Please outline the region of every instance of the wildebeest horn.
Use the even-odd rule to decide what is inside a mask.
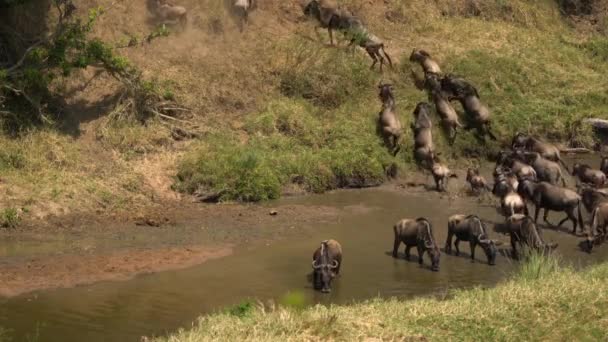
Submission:
[[[339,264],[337,260],[333,260],[332,264],[329,266],[332,268],[336,268],[340,265]]]
[[[315,259],[314,261],[313,259],[312,266],[315,270],[316,269],[320,268],[322,266],[318,266]]]

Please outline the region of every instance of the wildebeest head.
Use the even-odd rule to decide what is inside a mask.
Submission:
[[[313,273],[313,284],[315,289],[325,293],[331,292],[331,283],[336,274],[335,270],[338,268],[339,264],[338,260],[329,260],[328,252],[326,243],[322,243],[320,253],[317,258],[312,261]]]
[[[414,115],[417,121],[421,115],[424,115],[428,117],[428,116],[431,111],[431,107],[429,103],[425,102],[419,102],[416,107],[414,111]]]
[[[529,137],[523,133],[519,132],[517,132],[512,141],[512,148],[515,150],[520,149],[525,147],[529,139]]]
[[[304,15],[317,19],[320,19],[321,15],[320,5],[318,1],[316,0],[312,0],[306,4],[303,9]]]
[[[418,62],[423,60],[426,58],[430,58],[430,54],[427,51],[419,49],[414,49],[411,54],[409,59],[413,62]]]
[[[432,271],[439,271],[440,254],[440,250],[434,239],[432,232],[432,228],[430,223],[427,219],[423,218],[417,219],[418,223],[422,225],[425,233],[424,236],[425,236],[424,241],[424,246],[429,255],[431,259],[431,267]]]
[[[480,236],[479,241],[479,243],[483,250],[486,255],[488,262],[489,265],[495,265],[497,252],[496,242],[490,239],[485,236]]]
[[[608,195],[604,193],[584,185],[579,188],[579,193],[581,197],[583,205],[588,212],[592,212],[599,203],[608,202]]]
[[[378,85],[379,91],[379,97],[383,103],[384,102],[394,99],[393,90],[394,89],[392,84],[384,83]]]

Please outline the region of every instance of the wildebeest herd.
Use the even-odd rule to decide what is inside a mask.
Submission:
[[[494,180],[492,187],[476,168],[468,168],[466,178],[473,193],[490,192],[500,200],[500,211],[505,218],[502,231],[509,236],[513,255],[518,256],[517,248],[523,246],[546,254],[558,245],[544,241],[542,231],[537,224],[540,211],[544,209],[543,220],[547,223],[549,211],[563,212],[566,216],[557,226],[571,220],[573,234],[586,231],[586,237],[579,245],[588,253],[608,237],[608,192],[603,190],[608,172],[608,158],[603,158],[598,169],[578,163],[573,166],[572,175],[578,179],[576,190],[568,189],[562,170],[568,170],[555,146],[523,133],[517,133],[512,140],[510,151],[499,152],[493,174]],[[437,191],[447,191],[449,179],[457,176],[439,158],[433,140],[433,114],[438,115],[450,145],[455,142],[459,130],[474,130],[481,143],[487,138],[497,140],[492,130],[490,109],[482,100],[476,87],[467,79],[450,74],[443,74],[439,63],[426,50],[414,49],[408,59],[422,68],[422,75],[411,69],[415,87],[427,93],[429,102],[420,102],[414,107],[412,128],[414,139],[413,156],[419,167],[433,175]],[[385,64],[392,68],[393,64],[382,40],[368,30],[361,20],[348,11],[322,0],[308,0],[303,5],[303,14],[317,23],[316,29],[328,29],[330,44],[334,45],[334,32],[342,33],[349,43],[363,48],[372,59],[372,70],[378,63],[381,73]],[[481,247],[490,266],[495,264],[499,242],[490,238],[487,226],[478,216],[458,214],[449,217],[444,251],[451,255],[453,247],[457,256],[460,252],[459,244],[462,240],[470,245],[471,258],[475,260],[476,246]],[[433,225],[428,218],[401,219],[393,226],[394,240],[392,255],[397,258],[400,245],[405,244],[405,256],[409,259],[411,247],[417,247],[418,262],[422,265],[425,252],[429,255],[432,271],[439,271],[440,249],[433,233]],[[378,88],[381,107],[378,119],[378,130],[390,152],[395,155],[400,151],[403,127],[398,116],[393,84],[381,83]],[[326,239],[314,252],[312,261],[314,289],[330,293],[332,280],[339,274],[342,264],[342,248],[339,242]],[[165,0],[155,0],[157,15],[161,21],[185,23],[187,11],[184,7],[174,5]],[[248,23],[249,12],[257,7],[257,0],[233,0],[234,8],[241,18],[240,30]],[[590,227],[586,229],[582,213],[582,206],[591,214]],[[452,102],[460,103],[465,118],[460,117]],[[529,207],[534,208],[534,217],[530,216]]]
[[[585,164],[575,164],[571,173],[578,181],[576,190],[568,189],[562,170],[568,170],[557,147],[527,134],[517,133],[512,140],[510,150],[499,153],[493,175],[493,186],[474,168],[468,169],[466,179],[475,195],[489,191],[500,200],[500,211],[505,218],[501,231],[509,236],[513,256],[518,257],[518,247],[525,246],[540,253],[548,253],[558,245],[545,241],[537,222],[540,211],[544,210],[543,219],[547,224],[549,211],[563,212],[566,216],[557,226],[572,221],[572,234],[576,235],[579,230],[587,235],[580,245],[588,253],[608,237],[608,191],[603,190],[608,172],[608,158],[603,158],[599,170]],[[439,63],[426,50],[414,49],[409,60],[421,66],[423,76],[412,70],[413,83],[418,89],[426,91],[430,102],[418,102],[413,112],[414,157],[418,165],[432,174],[438,191],[447,191],[448,180],[456,175],[440,161],[433,144],[433,112],[437,115],[451,145],[455,142],[459,129],[474,130],[480,142],[497,139],[492,131],[490,109],[483,102],[476,87],[464,78],[442,73]],[[348,12],[326,4],[322,1],[312,0],[304,8],[304,14],[317,21],[319,27],[327,29],[330,37],[330,44],[334,44],[333,31],[342,32],[352,45],[356,42],[365,49],[373,60],[372,69],[379,62],[381,71],[384,64],[393,65],[381,40],[367,31],[359,19]],[[476,246],[481,247],[490,266],[496,263],[498,241],[491,239],[487,225],[478,216],[458,214],[449,217],[444,251],[451,255],[453,247],[457,256],[460,252],[459,244],[462,240],[470,245],[471,258],[475,260]],[[433,225],[428,218],[406,218],[393,225],[394,239],[392,255],[397,258],[400,245],[405,244],[405,257],[409,259],[411,247],[416,247],[419,263],[423,264],[424,253],[429,255],[432,271],[439,271],[440,249],[433,233]],[[336,240],[325,240],[314,253],[312,261],[314,289],[330,293],[332,280],[339,274],[342,264],[342,247]],[[398,117],[393,85],[382,82],[379,86],[379,96],[382,106],[378,119],[378,128],[390,152],[396,155],[400,149],[400,141],[403,136],[403,127]],[[591,213],[590,227],[586,230],[581,207]],[[460,103],[465,116],[463,123],[452,101]],[[530,217],[529,206],[534,209],[534,217]]]

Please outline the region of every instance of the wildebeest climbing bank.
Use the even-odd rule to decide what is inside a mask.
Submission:
[[[605,326],[608,246],[608,77],[608,3],[599,0],[495,1],[459,0],[368,1],[364,0],[0,0],[0,340],[78,341],[181,340],[562,340],[608,340]],[[168,335],[199,315],[204,315],[187,329]]]

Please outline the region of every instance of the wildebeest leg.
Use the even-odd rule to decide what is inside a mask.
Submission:
[[[452,243],[453,233],[449,231],[449,227],[448,229],[448,233],[445,245],[445,252],[449,254],[451,254],[451,249],[452,249],[451,245]]]
[[[333,35],[333,31],[331,27],[328,27],[328,31],[330,39],[330,45],[334,46]]]
[[[577,228],[577,223],[574,211],[575,210],[574,208],[570,208],[566,211],[567,217],[560,221],[558,225],[558,227],[562,227],[561,226],[565,221],[570,220],[573,222],[573,227],[572,234],[576,234]]]
[[[549,209],[547,208],[544,209],[543,221],[548,224],[551,225],[551,224],[548,220]]]
[[[459,249],[459,245],[460,241],[457,236],[454,244],[456,252],[455,255],[458,256],[459,256],[460,252]]]
[[[512,257],[516,259],[518,258],[518,254],[516,246],[517,242],[516,235],[513,233],[510,234],[510,239],[512,250]]]
[[[417,246],[418,254],[418,261],[421,266],[423,263],[423,257],[425,250],[425,249],[420,242]]]
[[[392,256],[395,258],[399,257],[398,256],[398,250],[401,242],[396,233],[395,235],[394,244]]]
[[[414,246],[406,245],[405,253],[405,257],[408,261],[410,258],[410,249]]]
[[[378,60],[374,52],[372,51],[368,48],[366,48],[366,51],[371,58],[372,58],[373,62],[370,68],[370,69],[374,69],[375,65],[377,64]]]
[[[535,204],[535,211],[534,222],[537,223],[538,218],[540,211],[540,210],[539,206]]]
[[[475,260],[475,255],[476,243],[474,241],[470,241],[470,245],[471,257],[472,262],[476,261]]]

